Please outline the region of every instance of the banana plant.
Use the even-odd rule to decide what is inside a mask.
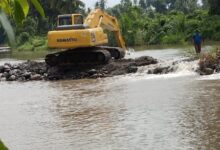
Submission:
[[[13,46],[15,42],[15,37],[13,29],[7,17],[7,16],[11,16],[14,21],[15,19],[16,24],[21,25],[23,21],[27,16],[29,11],[29,4],[32,4],[42,17],[45,17],[44,11],[38,0],[1,0],[0,3],[0,26],[1,24],[7,34],[10,44]]]

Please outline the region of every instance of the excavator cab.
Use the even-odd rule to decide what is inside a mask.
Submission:
[[[57,26],[74,25],[82,25],[83,23],[83,16],[80,14],[67,14],[65,15],[59,15],[58,18]]]
[[[83,16],[80,14],[66,14],[64,15],[59,15],[57,21],[57,25],[56,30],[60,30],[73,29],[84,29],[88,27],[84,26],[83,21]]]

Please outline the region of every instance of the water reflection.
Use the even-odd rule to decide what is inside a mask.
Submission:
[[[218,91],[220,91],[220,86],[219,81],[198,81],[188,87],[189,91],[185,98],[181,100],[186,104],[182,108],[182,113],[180,119],[180,123],[182,131],[181,136],[183,140],[186,144],[188,148],[197,149],[219,149],[220,145],[220,123],[219,125],[220,119],[220,95]]]
[[[118,97],[118,94],[115,94],[115,91],[123,92],[123,86],[117,86],[112,89],[111,85],[105,80],[101,79],[99,80],[89,80],[71,81],[57,82],[56,85],[57,90],[60,91],[60,96],[52,98],[55,105],[55,108],[53,112],[54,116],[59,120],[59,125],[62,129],[65,135],[71,138],[72,143],[69,143],[72,147],[82,149],[87,149],[89,144],[89,147],[98,148],[96,146],[104,148],[107,143],[111,141],[112,134],[113,130],[117,127],[118,119],[118,114],[122,115],[125,110],[124,109],[123,105],[120,101],[120,97]]]

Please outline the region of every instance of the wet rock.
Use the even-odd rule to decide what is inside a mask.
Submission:
[[[210,75],[214,73],[214,69],[210,68],[203,68],[205,69],[201,70],[200,75]]]
[[[4,77],[2,77],[1,79],[0,77],[0,81],[4,81],[8,80]]]
[[[15,81],[16,80],[16,76],[15,75],[11,75],[8,79],[8,81]]]
[[[9,75],[18,75],[22,72],[20,70],[16,69],[12,70],[10,70],[9,73]]]
[[[220,65],[219,63],[216,67],[215,72],[218,72],[219,74],[220,70]]]
[[[44,78],[39,74],[33,74],[35,75],[31,75],[30,80],[36,80],[34,81],[41,80]]]
[[[90,75],[93,75],[97,73],[97,70],[96,69],[92,69],[88,71],[89,76]]]
[[[10,68],[13,66],[9,63],[5,63],[4,66],[8,66]]]
[[[4,66],[0,66],[0,73],[3,73],[4,71]]]
[[[136,66],[132,66],[134,65],[130,66],[126,69],[128,69],[127,73],[136,73],[138,69],[138,67]]]
[[[20,82],[22,81],[26,81],[26,78],[21,76],[22,77],[17,77],[17,79],[16,80]]]
[[[49,75],[46,73],[44,73],[43,76],[45,78]]]
[[[159,62],[155,59],[151,57],[147,56],[143,56],[135,59],[135,64],[136,62],[137,66],[144,66],[152,64],[155,64]]]
[[[166,74],[172,71],[172,69],[168,66],[166,67],[157,67],[148,71],[148,74]]]
[[[7,72],[4,72],[2,75],[3,78],[9,78],[10,76],[11,75]]]
[[[21,75],[27,80],[30,79],[31,75],[31,72],[23,71],[25,72]]]
[[[11,66],[13,67],[11,68],[15,69],[19,69],[19,66],[16,64],[15,64]]]
[[[57,73],[58,71],[59,73],[59,68],[57,67],[49,67],[47,73],[49,74],[47,75],[52,75]]]
[[[99,73],[92,75],[91,78],[95,78],[94,79],[103,77],[103,74]]]
[[[56,74],[54,75],[48,75],[47,79],[50,80],[59,80],[63,78],[63,76],[61,75]],[[77,78],[73,78],[71,79],[75,79]]]
[[[4,72],[9,72],[11,70],[11,66],[8,64],[6,64],[3,66]]]

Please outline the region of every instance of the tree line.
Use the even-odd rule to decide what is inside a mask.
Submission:
[[[106,6],[108,0],[99,0],[95,3],[95,7],[98,7],[117,17],[121,28],[122,33],[127,45],[131,46],[135,45],[158,44],[169,44],[184,43],[190,37],[194,30],[199,29],[206,39],[213,40],[220,40],[220,18],[220,8],[219,10],[220,0],[204,0],[200,1],[196,0],[121,0],[120,4],[110,8]],[[80,0],[38,0],[44,11],[45,17],[40,16],[39,10],[33,5],[29,5],[29,12],[24,14],[23,19],[9,14],[9,19],[15,31],[17,45],[21,45],[33,39],[33,37],[46,37],[47,31],[55,28],[57,15],[69,13],[82,13],[85,17],[91,10],[90,8],[86,9],[85,4]],[[0,43],[4,43],[7,42],[7,37],[2,24],[0,24]],[[109,34],[110,43],[114,45],[114,40],[113,35]],[[15,12],[17,8],[11,5],[11,12]],[[3,7],[3,2],[0,2],[0,11],[4,10]],[[15,22],[22,22],[20,24]],[[33,1],[30,0],[29,4]],[[13,18],[21,19],[17,20]],[[21,0],[26,1],[28,0]]]

